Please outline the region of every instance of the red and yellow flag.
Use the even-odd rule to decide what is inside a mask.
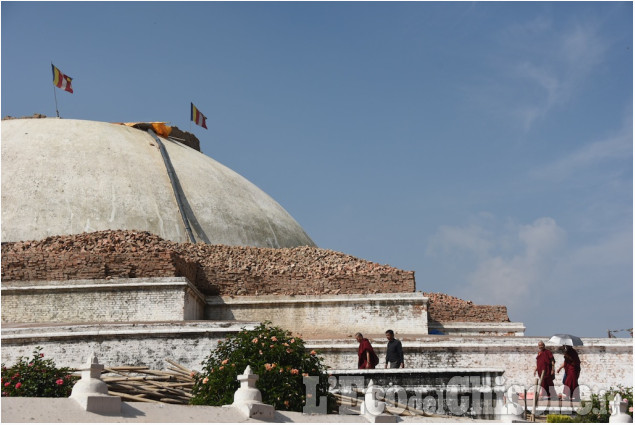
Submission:
[[[68,92],[73,93],[73,90],[71,84],[72,78],[62,73],[58,68],[52,64],[53,80],[53,84],[57,87]]]
[[[206,129],[207,129],[206,122],[206,118],[191,102],[191,121],[194,121],[197,125],[201,126]]]

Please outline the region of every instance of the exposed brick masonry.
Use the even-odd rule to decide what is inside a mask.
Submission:
[[[475,305],[472,301],[467,301],[448,295],[440,293],[428,293],[424,292],[424,296],[429,298],[428,311],[430,321],[443,322],[510,322],[506,306]]]
[[[101,231],[76,235],[49,237],[39,241],[2,243],[2,279],[6,281],[91,279],[185,276],[204,293],[212,295],[270,295],[355,294],[409,292],[415,291],[414,273],[367,261],[334,251],[310,247],[285,248],[281,249],[183,243],[167,241],[147,232],[123,231]],[[476,322],[509,322],[506,307],[478,305],[448,295],[436,293],[423,293],[430,298],[429,311],[430,320],[441,322],[469,321]]]
[[[147,232],[121,231],[102,231],[75,235],[49,237],[43,240],[2,244],[2,280],[40,280],[103,279],[111,277],[153,277],[186,276],[205,294],[237,295],[279,294],[283,295],[388,293],[393,292],[413,292],[415,288],[414,273],[367,261],[333,251],[310,247],[285,248],[281,249],[183,243],[167,241]]]

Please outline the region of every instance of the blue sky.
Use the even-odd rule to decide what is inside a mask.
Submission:
[[[446,293],[483,304],[505,304],[511,320],[525,322],[528,335],[548,336],[560,332],[602,337],[607,330],[633,327],[633,14],[631,2],[539,2],[535,3],[387,2],[196,2],[192,3],[6,2],[1,3],[1,116],[56,115],[50,62],[73,78],[74,94],[56,91],[61,117],[103,121],[167,121],[199,136],[203,152],[238,172],[276,199],[305,229],[318,246],[416,272],[417,290]],[[207,116],[208,131],[188,121],[191,101]]]

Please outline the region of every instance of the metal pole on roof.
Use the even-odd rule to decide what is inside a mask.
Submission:
[[[60,114],[59,114],[57,101],[56,97],[55,86],[53,86],[54,95],[55,103],[56,112],[57,118],[60,118]]]
[[[55,102],[56,114],[57,118],[60,118],[57,101],[55,89],[55,85],[53,85],[53,89]],[[51,60],[51,66],[54,67],[54,66]]]

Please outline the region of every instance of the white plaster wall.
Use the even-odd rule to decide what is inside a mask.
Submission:
[[[16,328],[2,328],[2,362],[7,365],[15,363],[21,356],[32,357],[32,353],[36,346],[41,346],[46,358],[52,358],[58,367],[69,367],[76,368],[82,365],[92,351],[97,355],[101,363],[107,366],[133,366],[144,365],[153,369],[166,370],[169,365],[164,359],[170,359],[194,370],[200,370],[202,362],[217,345],[218,341],[230,334],[239,332],[243,327],[251,329],[258,324],[245,322],[203,322],[118,324],[53,326],[26,329]]]
[[[550,338],[526,337],[441,337],[431,336],[414,339],[402,339],[404,350],[406,368],[499,368],[505,370],[506,384],[518,384],[528,386],[534,383],[533,373],[538,341],[546,341]],[[576,348],[580,354],[582,371],[579,381],[580,385],[585,385],[594,392],[619,385],[633,387],[633,339],[583,338],[585,346]],[[308,348],[318,350],[329,366],[335,369],[355,369],[357,364],[357,343],[351,340],[327,341],[314,340],[308,344]],[[380,358],[380,365],[384,365],[386,341],[378,338],[370,340]],[[558,367],[563,361],[563,355],[556,352],[556,347],[548,347],[553,349]],[[556,384],[561,385],[563,373],[556,375]]]
[[[390,329],[404,333],[427,335],[427,298],[420,292],[410,293],[376,294],[364,295],[283,296],[207,297],[206,318],[212,320],[239,320],[270,321],[275,325],[291,330],[308,338],[331,336],[336,337],[351,335],[356,333],[384,335],[385,330]]]
[[[165,359],[169,358],[195,370],[200,370],[202,361],[222,338],[245,327],[253,329],[258,323],[250,322],[187,322],[52,326],[30,327],[2,327],[2,363],[13,364],[20,355],[29,357],[36,346],[42,346],[46,356],[54,359],[59,366],[77,367],[94,350],[103,363],[110,366],[143,365],[158,369],[166,369]],[[538,340],[547,338],[517,337],[442,337],[430,336],[412,339],[397,334],[404,346],[406,367],[419,369],[496,370],[504,370],[505,386],[516,384],[528,387],[534,382],[533,373]],[[621,385],[633,386],[632,339],[600,339],[584,338],[585,346],[578,349],[582,363],[580,384],[586,386],[583,395]],[[357,369],[357,343],[351,339],[305,340],[307,350],[316,349],[331,369]],[[371,341],[380,358],[380,368],[385,362],[385,338],[376,338]],[[555,353],[556,361],[562,363],[562,354]],[[562,373],[557,376],[557,382],[562,380]]]
[[[141,279],[86,280],[60,281],[3,282],[1,292],[2,314],[2,323],[32,323],[91,322],[110,321],[114,322],[137,321],[190,320],[201,319],[204,311],[204,297],[186,278],[150,278]]]

